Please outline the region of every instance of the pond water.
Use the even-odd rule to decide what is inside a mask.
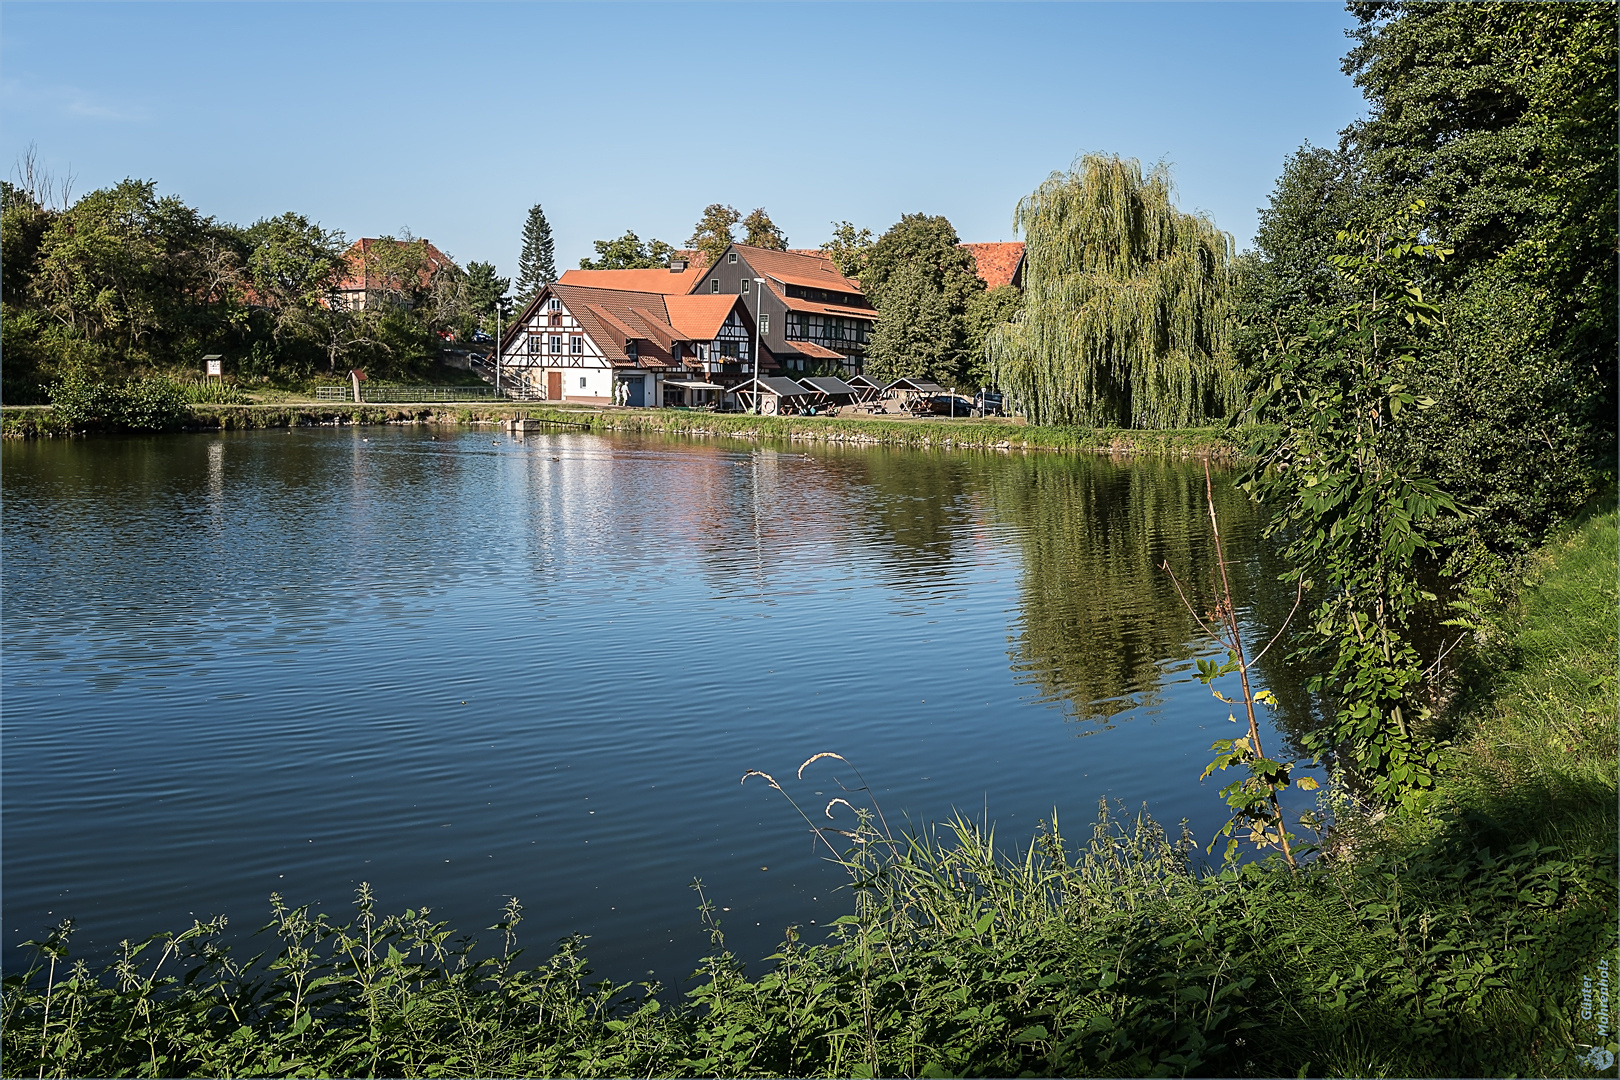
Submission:
[[[7,969],[25,959],[17,944],[67,916],[77,920],[73,954],[104,962],[116,942],[223,913],[243,935],[266,922],[271,892],[346,919],[355,886],[370,881],[385,911],[427,907],[459,929],[481,933],[515,894],[526,909],[520,935],[535,960],[566,933],[586,933],[598,972],[679,984],[708,944],[688,884],[700,877],[741,957],[765,957],[788,925],[823,925],[849,909],[849,896],[785,798],[743,771],[765,769],[811,812],[859,781],[835,760],[790,779],[812,753],[836,750],[860,768],[890,822],[989,816],[1003,842],[1024,844],[1055,809],[1067,834],[1087,835],[1101,797],[1147,809],[1171,828],[1184,817],[1205,844],[1225,818],[1216,783],[1197,780],[1212,740],[1233,733],[1226,710],[1195,677],[1194,658],[1212,653],[1158,565],[1168,560],[1201,610],[1210,606],[1212,548],[1200,465],[1047,454],[948,452],[395,427],[12,443],[3,446],[3,907]],[[1248,502],[1217,472],[1215,496],[1250,639],[1268,639],[1291,604]],[[1277,648],[1262,665],[1286,730],[1305,707]]]

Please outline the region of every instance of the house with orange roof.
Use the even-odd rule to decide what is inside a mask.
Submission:
[[[454,262],[427,239],[398,241],[375,238],[363,238],[354,242],[344,254],[346,272],[335,286],[330,304],[334,309],[356,311],[374,309],[385,294],[401,292],[401,283],[388,279],[387,261],[384,246],[391,243],[404,247],[414,245],[420,249],[407,252],[420,280],[415,283],[423,292],[430,286],[433,276],[443,270],[456,268]]]
[[[653,407],[721,403],[728,388],[753,377],[754,322],[740,296],[729,294],[673,293],[647,288],[602,287],[600,283],[660,286],[663,279],[583,278],[565,276],[540,291],[503,335],[499,345],[499,370],[503,389],[522,397],[542,400]],[[667,270],[650,271],[592,271],[585,274],[673,275]]]
[[[817,372],[858,375],[878,314],[855,280],[844,277],[833,263],[820,252],[780,251],[733,243],[711,265],[703,267],[692,288],[695,294],[740,296],[759,325],[760,342],[769,368],[771,362],[791,377]]]
[[[966,243],[957,245],[974,256],[978,275],[989,290],[1009,284],[1021,288],[1024,264],[1025,246],[1024,242],[998,242],[994,243]]]

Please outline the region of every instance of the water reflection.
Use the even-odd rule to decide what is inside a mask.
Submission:
[[[1198,605],[1209,604],[1211,553],[1199,466],[1080,457],[551,434],[526,436],[374,428],[4,445],[4,904],[9,943],[34,935],[69,894],[89,948],[221,911],[254,926],[269,890],[338,910],[361,879],[396,906],[432,904],[458,927],[485,926],[511,892],[527,897],[539,943],[574,930],[598,934],[598,970],[621,978],[679,969],[705,946],[684,885],[699,875],[736,914],[732,940],[743,955],[766,955],[784,924],[836,917],[844,903],[795,819],[736,779],[745,768],[791,769],[811,753],[832,748],[856,757],[892,812],[922,822],[986,806],[1016,839],[1056,805],[1085,817],[1105,794],[1211,832],[1223,806],[1196,778],[1225,717],[1186,668],[1206,646],[1158,565],[1168,559]],[[1217,475],[1216,496],[1250,640],[1268,638],[1288,609],[1253,509]],[[1309,707],[1275,651],[1262,669],[1292,725]]]

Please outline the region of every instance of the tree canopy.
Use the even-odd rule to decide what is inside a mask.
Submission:
[[[834,238],[845,258],[860,263],[862,290],[878,310],[878,319],[867,353],[867,367],[886,378],[926,377],[947,386],[974,387],[982,384],[982,365],[976,364],[976,341],[970,330],[969,309],[984,290],[972,254],[959,246],[959,236],[947,218],[916,213],[906,215],[868,247],[852,229]]]
[[[858,229],[848,221],[834,222],[834,232],[832,238],[819,246],[822,253],[833,262],[843,276],[860,281],[865,268],[866,255],[873,243],[871,230],[866,228]]]
[[[622,236],[614,240],[592,242],[598,257],[594,260],[586,258],[580,260],[580,268],[589,270],[632,269],[657,268],[667,266],[676,249],[664,241],[653,239],[647,242],[642,242],[635,232],[629,230]]]
[[[721,255],[735,240],[733,228],[741,219],[739,212],[729,205],[716,203],[706,206],[686,244],[697,251],[702,262],[707,265],[714,265]]]
[[[757,208],[741,221],[746,232],[743,243],[751,246],[780,251],[787,250],[787,237],[771,220],[763,208]]]
[[[1165,428],[1195,425],[1228,412],[1236,401],[1237,375],[1226,339],[1233,240],[1207,217],[1182,212],[1175,206],[1170,173],[1162,164],[1144,173],[1138,161],[1087,153],[1067,172],[1056,172],[1018,205],[1014,224],[1026,235],[1025,304],[1019,321],[1001,325],[988,336],[987,355],[995,382],[1014,394],[1033,422]]]

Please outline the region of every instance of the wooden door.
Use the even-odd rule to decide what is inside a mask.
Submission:
[[[562,386],[562,374],[558,371],[549,371],[547,375],[547,399],[552,400],[561,400],[563,395]]]

